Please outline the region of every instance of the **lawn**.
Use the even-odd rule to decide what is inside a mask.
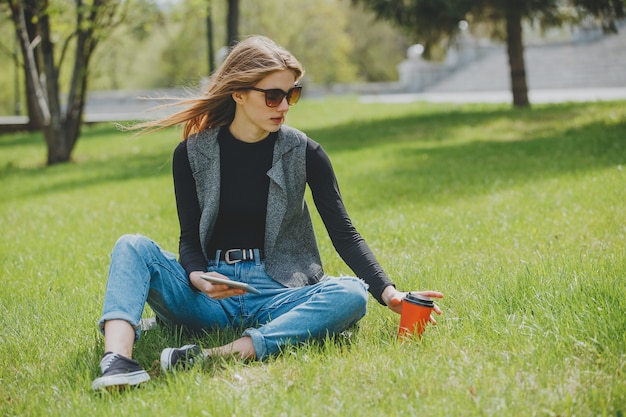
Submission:
[[[332,159],[349,214],[399,289],[432,289],[445,292],[437,327],[430,326],[421,340],[396,341],[399,317],[370,298],[367,315],[350,335],[323,343],[292,348],[266,362],[216,361],[171,375],[160,375],[157,359],[162,348],[195,341],[208,347],[234,339],[236,332],[213,333],[195,340],[160,329],[147,331],[135,347],[135,357],[154,377],[140,389],[102,395],[90,391],[104,343],[95,325],[100,315],[110,251],[117,238],[124,233],[144,233],[171,251],[177,250],[178,229],[170,169],[171,152],[181,137],[177,128],[137,138],[106,124],[86,128],[70,163],[46,168],[44,140],[37,134],[0,135],[0,215],[3,237],[0,243],[0,408],[2,416],[175,416],[620,416],[626,415],[626,102],[539,105],[521,111],[503,105],[363,104],[349,97],[326,100],[303,100],[289,112],[289,122],[322,144]],[[334,275],[351,273],[335,253],[318,217],[313,217],[326,271]]]

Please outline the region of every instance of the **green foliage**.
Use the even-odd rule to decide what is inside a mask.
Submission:
[[[392,25],[385,21],[377,19],[373,13],[360,6],[354,6],[349,13],[347,30],[353,39],[354,47],[350,59],[357,66],[359,78],[364,81],[379,81],[396,80],[398,76],[397,65],[406,58],[406,52],[410,44],[404,33],[396,29]]]
[[[17,97],[21,98],[16,101],[16,92],[15,83],[17,70],[18,84],[23,80],[23,74],[20,68],[16,68],[15,57],[15,53],[19,52],[17,48],[15,33],[8,13],[5,9],[5,4],[0,3],[0,68],[3,68],[0,72],[0,115],[14,115],[17,101],[23,101],[23,86],[19,85],[17,92]]]
[[[208,65],[208,50],[206,38],[206,10],[193,3],[182,3],[177,6],[170,27],[172,36],[162,50],[160,59],[167,86],[174,86],[192,82],[195,86],[201,78],[207,76],[209,72]]]
[[[403,60],[407,45],[404,36],[386,22],[374,22],[374,14],[361,8],[351,7],[348,0],[309,0],[297,2],[286,2],[279,0],[269,0],[261,2],[250,0],[242,2],[242,36],[258,33],[268,36],[287,48],[302,62],[312,83],[326,85],[341,82],[396,80],[397,76],[396,65]]]
[[[625,9],[626,7],[626,1],[622,0],[573,0],[573,2],[578,8],[588,12],[599,20],[605,33],[617,33],[618,29],[617,28],[616,21],[623,19],[626,15]],[[585,13],[582,13],[584,18]]]
[[[152,0],[136,0],[128,4],[124,21],[116,28],[110,32],[108,36],[101,44],[94,55],[93,62],[90,71],[90,90],[105,90],[132,89],[137,90],[172,86],[167,81],[167,71],[160,69],[166,67],[167,63],[163,63],[159,51],[170,42],[169,18],[166,10],[161,10]]]
[[[0,399],[3,415],[94,416],[124,415],[387,416],[441,415],[445,416],[622,415],[626,412],[626,298],[626,217],[626,123],[626,102],[541,105],[519,111],[504,105],[454,105],[419,103],[404,105],[363,104],[347,98],[322,101],[304,99],[289,111],[289,122],[320,142],[331,156],[350,216],[400,289],[436,289],[445,292],[437,327],[430,326],[422,340],[395,341],[398,317],[371,299],[366,316],[349,337],[289,349],[263,364],[221,360],[168,376],[158,374],[158,355],[162,347],[197,341],[208,347],[234,339],[236,332],[222,332],[191,340],[160,329],[146,333],[135,347],[135,357],[154,377],[143,389],[97,396],[89,390],[103,347],[95,324],[100,313],[110,249],[120,234],[139,232],[154,238],[166,249],[177,250],[178,230],[170,169],[171,153],[181,133],[174,129],[138,138],[105,125],[90,127],[76,149],[73,164],[43,168],[40,135],[19,134],[0,136],[0,218],[4,233],[0,245]],[[326,237],[320,219],[313,218],[327,272],[349,273]]]
[[[353,42],[346,32],[348,16],[342,5],[335,1],[317,0],[309,0],[305,2],[293,2],[287,3],[281,0],[269,0],[261,2],[251,2],[242,7],[245,16],[241,35],[259,33],[268,36],[284,46],[303,62],[308,75],[314,84],[329,85],[338,82],[354,81],[356,77],[356,68],[350,60],[350,56],[353,49]]]
[[[261,34],[271,37],[292,51],[303,63],[311,80],[319,84],[331,84],[337,82],[397,80],[396,66],[404,59],[407,43],[404,36],[385,21],[373,22],[373,14],[360,8],[352,8],[348,0],[309,0],[297,2],[241,0],[240,26],[242,35]],[[135,90],[197,85],[200,79],[208,75],[208,53],[206,18],[210,9],[212,16],[215,53],[225,45],[226,29],[226,2],[218,1],[185,0],[171,3],[158,3],[151,0],[134,0],[125,4],[126,20],[109,32],[107,38],[100,43],[92,59],[89,84],[90,90],[105,90],[114,89]],[[0,73],[0,106],[0,114],[14,114],[14,76],[12,72],[13,32],[11,20],[3,12],[0,16],[0,67],[8,69]],[[63,38],[68,35],[72,22],[66,19],[71,15],[61,12],[69,10],[63,0],[53,0],[56,36]],[[63,80],[68,79],[70,66],[64,67]],[[0,10],[6,11],[6,4],[0,3]]]
[[[512,2],[507,0],[351,0],[355,4],[361,4],[373,11],[378,17],[387,20],[409,32],[414,40],[423,44],[425,48],[424,54],[427,58],[436,53],[436,48],[447,47],[457,34],[459,21],[466,20],[472,24],[471,29],[499,40],[506,38],[502,25],[509,10],[519,8],[523,16],[533,23],[539,23],[543,29],[582,20],[591,16],[597,18],[606,32],[617,32],[615,21],[624,18],[626,1],[622,0],[574,0],[570,1],[550,0],[525,0]]]
[[[0,106],[0,115],[16,115],[16,106],[22,116],[26,113],[25,105],[24,78],[23,70],[21,67],[21,57],[14,26],[11,19],[10,10],[6,2],[0,2]],[[19,61],[16,61],[17,54]]]
[[[424,57],[430,60],[434,48],[442,42],[449,43],[458,31],[458,24],[460,20],[464,19],[471,9],[471,0],[413,0],[409,1],[401,0],[352,0],[356,4],[362,4],[375,12],[380,18],[390,21],[411,33],[413,39],[418,40],[424,47]]]

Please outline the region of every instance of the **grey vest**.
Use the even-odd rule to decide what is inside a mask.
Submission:
[[[324,275],[309,212],[304,197],[306,182],[306,152],[307,138],[305,134],[295,129],[283,125],[279,131],[274,150],[272,167],[267,173],[270,179],[268,198],[264,244],[266,272],[275,280],[289,287],[297,287],[318,282]],[[201,213],[199,228],[200,238],[203,252],[206,259],[213,259],[215,255],[206,253],[206,243],[213,232],[219,209],[220,185],[220,170],[219,145],[217,139],[219,128],[211,128],[191,136],[187,140],[187,151],[196,187]]]

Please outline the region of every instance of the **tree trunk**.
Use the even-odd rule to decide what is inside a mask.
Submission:
[[[51,37],[49,14],[49,0],[8,0],[24,61],[25,80],[31,124],[35,125],[43,134],[48,149],[47,164],[50,165],[69,161],[72,152],[79,138],[86,99],[89,61],[105,30],[113,27],[120,21],[115,17],[119,2],[115,0],[95,0],[87,8],[82,0],[76,0],[76,25],[74,33],[76,48],[66,107],[62,106],[59,73],[60,63],[56,65],[55,58],[54,43]],[[64,48],[60,61],[66,56]]]
[[[66,134],[63,124],[58,126],[44,126],[42,130],[47,146],[47,165],[52,165],[60,163],[68,162],[70,158],[71,152],[67,145],[68,140]]]
[[[66,120],[60,100],[59,72],[55,62],[54,45],[50,36],[50,25],[48,14],[44,13],[39,18],[39,24],[41,40],[41,52],[47,97],[50,114],[49,123],[43,127],[44,136],[48,147],[48,165],[65,162],[67,162],[71,153],[72,146],[67,135]],[[44,0],[45,6],[47,8],[47,0]]]
[[[238,41],[239,35],[238,25],[239,21],[239,0],[228,0],[228,5],[227,28],[227,41],[229,46],[234,45]]]
[[[506,14],[507,48],[510,69],[511,87],[513,98],[513,105],[516,107],[527,107],[530,105],[528,97],[524,57],[524,49],[522,35],[522,15],[520,7],[514,2],[507,7]]]
[[[26,7],[19,2],[14,4],[11,10],[17,36],[24,61],[24,68],[25,82],[28,105],[29,124],[41,129],[49,120],[50,116],[45,89],[41,82],[39,75],[39,63],[36,58],[35,49],[37,46],[36,38],[37,32],[31,23],[34,19],[33,10],[37,10],[35,4],[31,2],[27,2]]]
[[[209,0],[207,10],[206,25],[206,29],[208,52],[208,62],[209,74],[213,73],[216,67],[215,62],[215,56],[213,44],[213,31],[212,8],[212,4],[211,0]]]
[[[23,67],[25,78],[26,106],[28,119],[27,130],[32,131],[40,130],[43,125],[42,115],[37,110],[38,105],[37,100],[38,94],[29,74],[29,71],[34,70],[39,74],[39,67],[33,53],[30,64],[26,63],[27,58],[25,58],[25,64]],[[26,39],[35,39],[37,35],[37,30],[36,26],[33,22],[35,21],[33,12],[34,6],[23,8],[24,18],[24,26]],[[22,56],[26,57],[27,52],[24,48],[25,44],[23,41],[18,41],[22,52]],[[19,30],[17,30],[19,40],[20,35]]]
[[[82,123],[82,119],[86,97],[89,61],[96,44],[94,37],[93,28],[95,21],[94,10],[89,18],[85,19],[85,17],[80,11],[77,15],[77,36],[74,63],[67,103],[67,108],[65,116],[65,132],[67,146],[71,152],[80,134]],[[102,2],[94,2],[94,7],[102,7]],[[83,20],[91,21],[91,25],[85,25]],[[80,0],[76,4],[83,5]]]

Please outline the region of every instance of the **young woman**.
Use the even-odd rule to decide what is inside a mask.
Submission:
[[[301,92],[302,66],[290,53],[265,37],[255,36],[236,44],[211,80],[207,93],[201,98],[185,101],[186,109],[163,120],[142,125],[148,129],[158,129],[184,123],[184,139],[173,152],[173,177],[180,226],[179,259],[142,235],[127,235],[120,238],[113,249],[100,326],[105,335],[105,353],[100,363],[102,375],[93,382],[92,389],[124,385],[136,385],[149,380],[149,376],[132,357],[132,348],[140,333],[139,324],[146,301],[164,325],[198,331],[234,327],[246,328],[240,338],[226,345],[204,350],[195,345],[164,349],[161,355],[161,365],[164,371],[208,355],[236,355],[241,358],[261,360],[280,351],[281,347],[340,333],[361,319],[366,312],[367,290],[379,302],[398,313],[404,293],[397,291],[352,223],[345,209],[330,161],[321,146],[299,131],[284,125],[289,106],[297,103]],[[358,277],[331,277],[324,274],[304,194],[307,183],[336,251]],[[212,277],[249,284],[255,291],[207,281]],[[440,298],[442,293],[424,290],[423,295]]]

